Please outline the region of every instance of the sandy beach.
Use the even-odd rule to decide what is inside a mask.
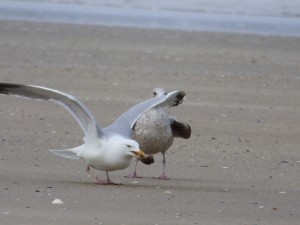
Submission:
[[[171,90],[184,90],[187,94],[187,99],[181,106],[170,110],[174,116],[191,124],[192,136],[189,140],[177,139],[167,153],[167,173],[171,180],[158,180],[151,177],[160,175],[162,155],[155,155],[155,163],[150,166],[139,165],[138,172],[145,178],[139,179],[123,178],[132,170],[134,163],[128,169],[110,173],[112,181],[124,183],[119,186],[98,186],[85,171],[86,164],[82,161],[73,161],[54,156],[47,150],[70,148],[82,143],[83,134],[76,122],[65,109],[49,102],[41,102],[0,95],[0,122],[1,145],[0,164],[0,225],[38,225],[43,224],[80,225],[84,224],[123,225],[155,224],[164,225],[184,224],[217,225],[266,225],[299,224],[300,218],[300,119],[300,38],[214,33],[169,31],[111,27],[8,21],[0,21],[0,81],[46,86],[73,94],[82,100],[96,116],[101,126],[106,127],[131,106],[150,97],[154,88],[161,87]],[[61,199],[64,204],[51,204],[55,198]],[[105,177],[105,172],[98,171],[99,176]]]

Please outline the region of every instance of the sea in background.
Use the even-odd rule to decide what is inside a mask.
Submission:
[[[251,1],[247,0],[186,0],[182,1],[178,0],[12,0],[8,1],[0,0],[0,19],[22,20],[56,22],[60,23],[93,24],[112,26],[141,27],[146,28],[173,29],[191,31],[199,31],[222,32],[247,33],[263,35],[300,36],[300,0],[255,0]]]

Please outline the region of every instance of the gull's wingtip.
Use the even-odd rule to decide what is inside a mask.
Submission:
[[[20,84],[6,83],[0,83],[0,94],[4,94],[8,95],[10,94],[10,90],[11,91],[14,89],[21,88],[19,87],[25,86]]]
[[[185,99],[186,93],[183,91],[174,91],[170,93],[169,94],[174,97],[171,98],[173,99],[171,107],[177,106],[182,103]]]

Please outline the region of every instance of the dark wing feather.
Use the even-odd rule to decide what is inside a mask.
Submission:
[[[170,124],[172,131],[174,137],[180,137],[185,139],[189,139],[191,134],[191,128],[189,124],[184,122],[180,121],[173,117],[170,117]]]

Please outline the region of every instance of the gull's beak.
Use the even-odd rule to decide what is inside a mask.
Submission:
[[[139,150],[137,151],[130,151],[134,154],[134,158],[135,157],[141,161],[143,163],[147,165],[149,165],[153,163],[154,163],[154,159],[152,155],[148,155],[143,152],[144,151]]]
[[[141,159],[146,157],[147,156],[143,151],[139,150],[137,151],[131,151],[134,155],[136,158]]]

